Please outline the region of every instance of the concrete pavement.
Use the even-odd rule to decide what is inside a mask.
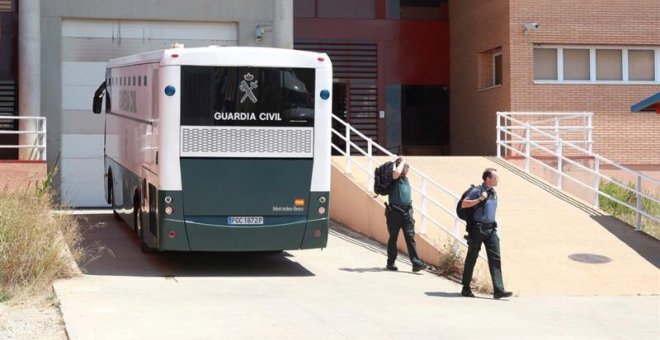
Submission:
[[[109,248],[96,261],[81,265],[87,274],[71,280],[59,281],[54,285],[68,334],[71,339],[354,339],[401,339],[528,338],[656,339],[660,337],[660,296],[608,296],[604,297],[524,296],[495,301],[489,296],[474,298],[460,298],[458,284],[428,272],[412,273],[403,258],[398,264],[400,272],[383,271],[385,257],[383,248],[371,241],[350,236],[338,229],[331,231],[327,249],[284,252],[280,254],[165,254],[149,255],[140,253],[136,238],[126,226],[113,220],[111,214],[88,216],[87,225],[98,225],[87,233],[86,245],[95,247],[97,241]]]
[[[471,184],[480,184],[483,168],[492,167],[499,168],[500,182],[497,191],[499,196],[497,216],[499,236],[501,240],[502,262],[505,287],[526,296],[548,295],[579,296],[601,295],[605,296],[626,295],[660,295],[660,241],[642,233],[636,232],[629,226],[604,212],[594,209],[532,176],[521,176],[520,171],[506,162],[484,157],[427,157],[406,157],[415,169],[419,170],[458,196]],[[369,187],[367,176],[358,165],[368,169],[366,157],[353,157],[352,173],[345,178],[334,178],[330,209],[331,217],[365,234],[374,230],[384,232],[383,206],[375,203],[371,195],[358,188]],[[420,236],[427,244],[444,245],[449,239],[439,228],[427,223],[427,232]],[[428,203],[427,210],[432,219],[440,222],[450,231],[454,230],[454,217]],[[453,212],[455,205],[454,198],[427,184],[427,190],[435,199]],[[415,211],[416,229],[423,233],[422,200],[420,192],[413,192]],[[479,261],[476,274],[478,279],[491,280],[484,261]],[[334,169],[345,169],[345,160],[340,157],[333,157]],[[412,184],[419,186],[423,179],[412,170],[409,176]],[[438,257],[432,253],[424,260],[431,262]],[[343,176],[339,171],[333,171],[333,175]],[[398,249],[406,249],[400,241]],[[366,224],[373,227],[364,231]],[[383,220],[374,222],[377,217]]]

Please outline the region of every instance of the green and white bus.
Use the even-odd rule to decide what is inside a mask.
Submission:
[[[326,54],[283,49],[247,47],[222,47],[186,48],[176,46],[172,48],[109,60],[104,81],[94,95],[93,111],[100,114],[105,97],[105,156],[106,198],[116,216],[120,217],[138,233],[144,250],[177,251],[275,251],[326,247],[329,217],[332,64]]]

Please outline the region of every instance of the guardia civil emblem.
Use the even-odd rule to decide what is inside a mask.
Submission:
[[[244,94],[240,101],[242,103],[249,98],[254,104],[258,101],[256,96],[254,95],[253,90],[258,87],[258,81],[253,81],[254,77],[251,73],[248,73],[243,76],[243,80],[240,82],[239,88]]]

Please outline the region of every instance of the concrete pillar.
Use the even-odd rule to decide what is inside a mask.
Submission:
[[[41,96],[40,90],[41,78],[41,71],[40,48],[41,43],[40,26],[40,0],[19,0],[18,31],[18,73],[19,77],[18,82],[19,99],[18,108],[18,112],[19,116],[41,116],[41,110],[40,106]],[[38,159],[39,151],[38,149],[23,148],[19,150],[19,160],[25,160]],[[19,120],[19,131],[37,131],[37,122],[33,120]],[[19,145],[34,145],[38,136],[31,134],[19,135]]]
[[[293,0],[274,0],[273,38],[273,46],[280,48],[293,49]]]

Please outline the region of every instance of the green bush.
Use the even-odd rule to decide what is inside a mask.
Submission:
[[[601,209],[609,213],[634,227],[636,224],[636,214],[634,210],[608,198],[600,196],[599,201]],[[629,205],[635,207],[637,204],[637,197],[634,191],[624,189],[618,185],[611,182],[601,182],[600,186],[600,190]],[[652,236],[656,238],[660,239],[660,223],[651,220],[647,218],[642,217],[642,230]],[[642,210],[648,214],[655,216],[660,216],[660,204],[656,203],[651,200],[646,198],[642,198]],[[631,183],[627,185],[634,190],[636,186]]]

